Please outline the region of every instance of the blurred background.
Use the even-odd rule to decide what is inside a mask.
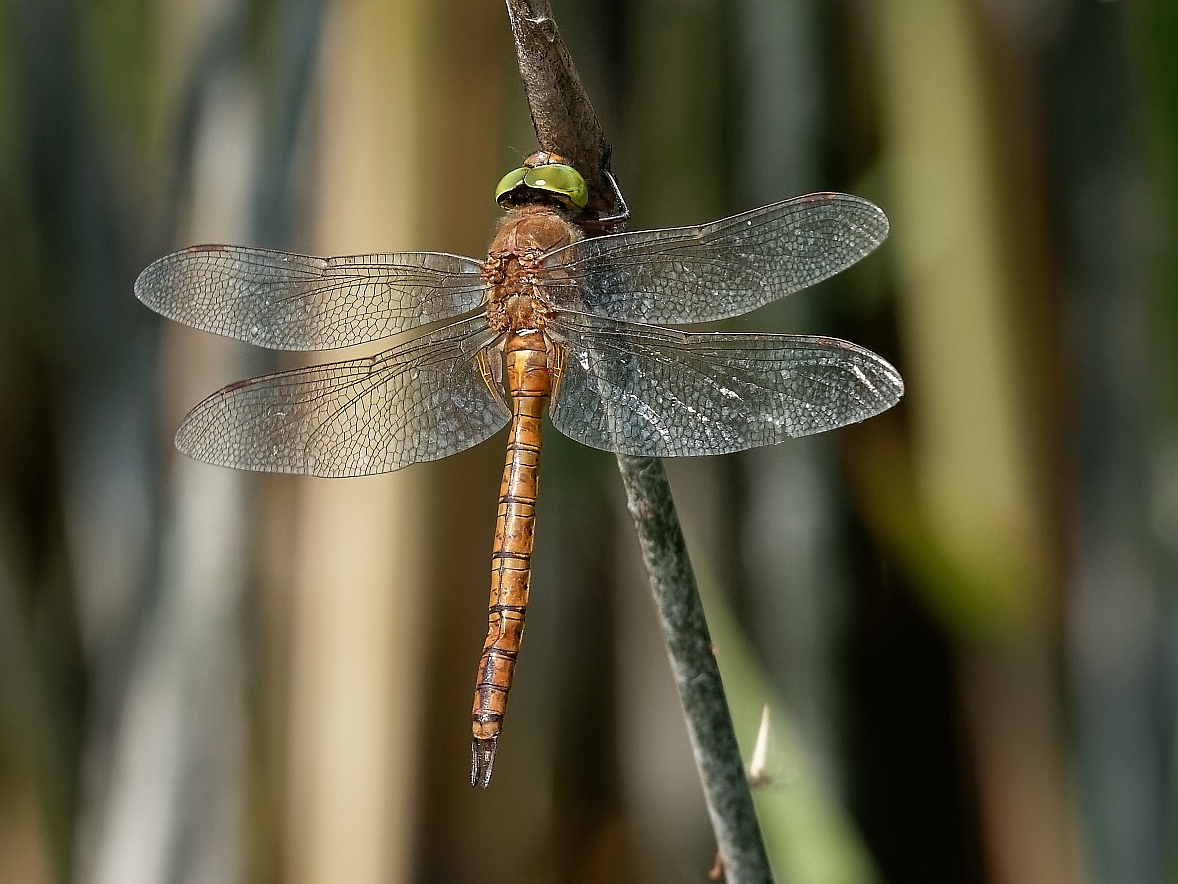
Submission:
[[[469,705],[486,619],[487,575],[503,449],[501,437],[448,460],[377,478],[335,481],[239,474],[183,460],[170,446],[179,418],[201,397],[229,380],[295,363],[155,318],[132,297],[135,274],[159,254],[196,241],[239,242],[329,254],[428,248],[481,256],[494,227],[494,183],[534,147],[504,7],[493,0],[0,0],[0,881],[27,884],[705,881],[715,850],[613,459],[547,434],[528,634],[491,789],[468,787]],[[749,754],[764,703],[772,711],[768,779],[756,797],[779,882],[1122,884],[1177,882],[1174,757],[1178,664],[1178,7],[1172,0],[557,0],[555,13],[609,134],[635,228],[696,223],[810,190],[841,189],[874,199],[892,218],[891,240],[858,268],[727,327],[840,335],[872,348],[900,367],[909,389],[900,407],[863,425],[745,455],[669,463],[742,743]]]

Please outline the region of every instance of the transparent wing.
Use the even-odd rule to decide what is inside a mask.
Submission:
[[[482,264],[470,258],[435,252],[400,253],[321,258],[270,250],[224,245],[201,245],[176,252],[156,260],[141,273],[135,284],[136,297],[156,312],[187,325],[273,349],[300,350],[332,349],[377,340],[418,326],[461,315],[480,306],[485,286],[479,275]]]
[[[722,454],[775,443],[859,422],[892,407],[904,393],[899,372],[876,354],[843,340],[823,337],[758,334],[695,334],[609,321],[561,312],[552,335],[565,346],[565,361],[550,411],[552,422],[563,434],[591,447],[639,456],[689,456]]]
[[[817,193],[788,200],[705,225],[625,233],[580,240],[545,257],[546,285],[554,304],[575,311],[634,322],[670,324],[706,322],[740,315],[832,276],[870,254],[888,235],[888,221],[882,210],[865,199],[841,193]]]
[[[368,358],[351,360],[264,376],[232,384],[201,402],[187,415],[176,436],[177,449],[201,461],[242,469],[336,477],[371,475],[441,458],[462,451],[488,438],[507,423],[511,414],[485,383],[475,361],[478,351],[495,337],[481,315],[442,328]]]

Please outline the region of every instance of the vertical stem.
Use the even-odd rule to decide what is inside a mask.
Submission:
[[[687,726],[727,881],[731,884],[765,884],[773,880],[707,625],[666,474],[660,459],[617,456],[655,600],[658,615],[687,722]],[[529,106],[540,146],[566,158],[585,176],[590,188],[590,207],[598,220],[611,217],[612,231],[620,229],[624,218],[616,213],[625,207],[609,176],[609,147],[552,15],[548,0],[506,0]],[[604,231],[588,228],[589,236]]]
[[[659,459],[617,456],[627,494],[628,508],[635,524],[673,674],[684,710],[690,739],[727,880],[731,884],[758,884],[773,880],[702,605],[663,463]]]

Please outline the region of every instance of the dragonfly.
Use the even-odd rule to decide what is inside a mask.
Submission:
[[[575,218],[588,201],[584,178],[559,156],[540,151],[502,179],[495,194],[505,211],[484,260],[438,252],[399,252],[327,258],[232,245],[196,245],[165,256],[146,267],[135,283],[135,294],[147,307],[183,324],[267,348],[298,351],[329,350],[396,338],[391,347],[373,355],[279,372],[232,383],[198,403],[181,422],[174,444],[199,461],[239,469],[329,477],[364,477],[446,457],[470,448],[509,426],[492,558],[487,638],[479,661],[472,715],[471,784],[489,785],[523,633],[530,588],[543,414],[562,434],[592,448],[639,457],[722,455],[838,428],[876,415],[898,402],[904,389],[900,373],[883,358],[853,343],[825,336],[687,331],[667,326],[707,323],[739,316],[831,277],[871,253],[889,233],[885,213],[866,199],[840,193],[815,192],[706,224],[587,237]]]

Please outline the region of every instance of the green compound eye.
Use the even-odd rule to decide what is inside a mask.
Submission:
[[[495,197],[497,202],[502,202],[504,196],[523,184],[526,175],[530,170],[524,167],[521,167],[510,172],[501,179],[496,188]]]
[[[576,208],[583,208],[588,202],[587,186],[582,176],[573,167],[563,164],[548,164],[526,170],[523,180],[527,186],[563,197]]]
[[[557,198],[570,209],[584,208],[588,201],[587,186],[582,176],[572,167],[564,164],[551,163],[534,167],[522,167],[509,173],[502,178],[496,188],[496,201],[503,205],[507,205],[512,194],[523,188],[544,192]]]

